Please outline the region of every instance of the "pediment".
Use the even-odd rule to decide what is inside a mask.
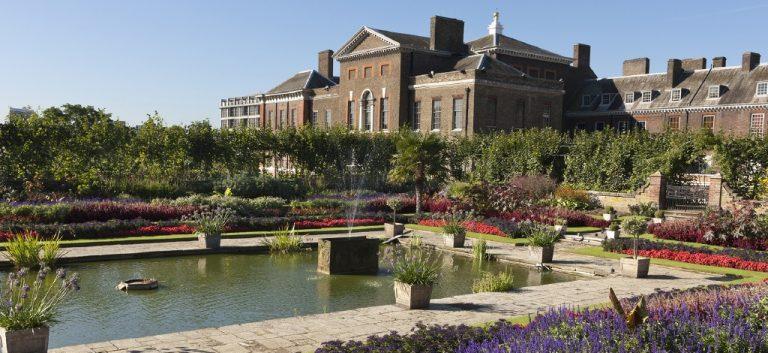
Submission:
[[[399,43],[367,27],[363,27],[342,46],[333,57],[340,58],[355,53],[376,51],[378,49],[382,49],[391,48],[399,46]]]
[[[360,43],[352,48],[349,52],[356,52],[370,50],[380,48],[390,47],[392,44],[370,34],[368,34]]]

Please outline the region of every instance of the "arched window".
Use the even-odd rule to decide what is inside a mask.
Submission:
[[[365,131],[373,131],[374,103],[373,97],[370,91],[366,91],[363,95],[361,105],[362,103],[363,119],[364,124],[363,127]]]

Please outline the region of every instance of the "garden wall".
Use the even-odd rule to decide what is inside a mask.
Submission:
[[[664,187],[664,179],[660,173],[656,172],[648,178],[648,182],[640,189],[633,193],[623,193],[596,191],[587,191],[589,195],[599,201],[602,206],[611,206],[618,211],[627,213],[630,212],[629,206],[640,203],[647,203],[651,202],[658,205],[663,203]]]

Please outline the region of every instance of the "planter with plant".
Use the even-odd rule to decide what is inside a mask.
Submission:
[[[404,224],[397,222],[397,213],[403,208],[404,204],[402,198],[398,197],[392,197],[387,199],[386,203],[389,208],[393,210],[393,218],[392,223],[384,223],[385,235],[391,238],[404,233]]]
[[[439,275],[439,267],[432,257],[417,248],[413,248],[396,255],[393,265],[395,301],[397,305],[410,309],[415,309],[428,308],[430,301],[433,287],[437,282]]]
[[[30,232],[21,234],[17,234],[12,238],[8,240],[6,248],[6,258],[13,263],[16,268],[27,268],[50,267],[55,265],[61,255],[60,246],[60,236],[56,235],[50,240],[46,241],[40,241],[36,235]]]
[[[620,259],[620,267],[621,273],[625,276],[636,278],[644,278],[648,275],[650,264],[650,258],[638,257],[638,242],[641,235],[647,231],[647,222],[645,218],[637,216],[633,217],[629,217],[622,222],[621,228],[629,235],[633,237],[633,257],[625,257]]]
[[[606,230],[606,238],[609,239],[616,239],[620,237],[620,227],[618,222],[614,221],[609,226]]]
[[[568,221],[565,219],[559,218],[555,220],[554,224],[554,228],[558,233],[562,235],[566,234],[568,225]]]
[[[655,224],[659,224],[663,222],[664,220],[665,214],[663,210],[658,210],[654,213],[654,217],[652,218],[652,222]]]
[[[562,235],[548,226],[536,224],[530,227],[527,237],[529,248],[529,257],[538,264],[541,263],[548,263],[553,262],[554,246],[561,238]]]
[[[602,215],[604,220],[609,222],[614,220],[616,217],[616,212],[613,206],[605,206],[604,210]]]
[[[463,218],[461,213],[454,210],[448,216],[445,220],[445,224],[442,226],[443,234],[445,241],[445,245],[449,247],[458,248],[464,247],[466,236],[466,230],[463,225],[464,218]]]
[[[184,218],[185,221],[195,228],[195,233],[198,238],[198,243],[201,248],[212,249],[216,249],[220,248],[221,240],[221,236],[225,228],[232,219],[234,214],[232,210],[225,208],[215,208],[217,209],[196,212],[189,216]]]
[[[43,267],[36,276],[30,275],[25,268],[9,273],[0,298],[0,337],[2,352],[11,353],[43,353],[48,351],[49,327],[57,322],[59,314],[58,309],[61,303],[72,293],[80,289],[77,274],[68,277],[64,269],[57,270],[54,279],[49,278],[49,268]]]

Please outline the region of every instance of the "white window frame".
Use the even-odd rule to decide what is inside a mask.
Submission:
[[[712,119],[712,127],[710,131],[714,132],[715,130],[715,119],[716,119],[715,115],[709,114],[707,115],[703,115],[702,118],[701,128],[703,129],[706,128],[704,124],[707,117]]]
[[[582,95],[581,102],[581,106],[584,107],[589,107],[592,103],[592,102],[593,99],[591,95]]]
[[[635,101],[635,92],[627,92],[629,93],[625,93],[624,102],[625,103],[634,103]]]
[[[605,93],[601,94],[601,100],[600,105],[602,106],[606,106],[611,104],[613,100],[613,94],[611,93]]]
[[[720,98],[721,92],[721,86],[719,85],[712,85],[708,87],[707,94],[707,99],[716,99]],[[718,90],[716,92],[716,97],[713,93],[714,90]]]
[[[765,113],[754,113],[749,116],[750,118],[749,135],[752,136],[765,137]],[[756,126],[756,118],[760,118],[759,122],[760,122],[759,126]]]
[[[653,91],[642,91],[642,93],[641,102],[645,103],[650,102],[653,100]]]
[[[384,131],[388,131],[389,129],[389,104],[388,97],[382,97],[380,100],[380,118],[381,130]]]
[[[756,86],[756,96],[761,97],[768,96],[768,81],[764,82],[758,82]]]
[[[431,116],[430,127],[432,131],[440,131],[441,126],[442,122],[442,99],[432,99],[431,106]]]
[[[670,94],[670,102],[678,102],[682,100],[682,89],[678,89],[673,89]]]
[[[331,127],[332,123],[332,112],[330,109],[326,109],[325,112],[325,126],[327,127]]]
[[[463,96],[459,97],[453,98],[452,105],[452,119],[453,131],[459,131],[463,130],[464,120],[464,105],[466,104]],[[460,102],[460,106],[456,107],[458,102]]]

